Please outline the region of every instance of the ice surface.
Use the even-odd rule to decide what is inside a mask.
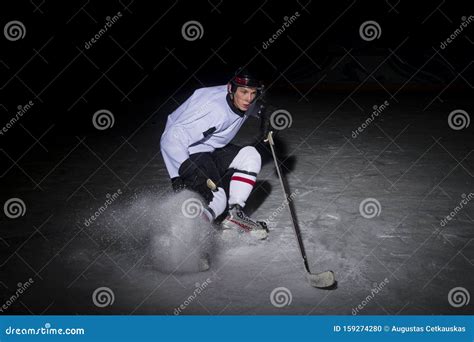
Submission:
[[[350,314],[385,278],[390,281],[359,314],[469,314],[473,305],[455,308],[448,304],[448,292],[455,287],[466,287],[472,294],[473,229],[474,206],[471,200],[444,228],[439,221],[455,209],[464,195],[473,192],[473,153],[472,130],[454,131],[449,128],[446,117],[454,104],[466,108],[470,103],[451,103],[432,111],[422,111],[422,107],[432,99],[405,99],[384,114],[354,140],[350,133],[364,121],[372,106],[384,98],[355,98],[364,109],[364,113],[349,101],[334,111],[342,97],[323,99],[307,104],[291,103],[291,98],[281,98],[294,116],[293,127],[281,133],[281,140],[277,147],[295,158],[294,167],[287,172],[290,193],[296,193],[294,204],[312,273],[334,270],[339,285],[333,292],[309,287],[287,209],[282,207],[283,195],[272,163],[263,164],[258,181],[245,209],[254,219],[268,220],[269,236],[266,241],[252,241],[241,235],[213,236],[206,226],[192,229],[194,222],[170,214],[180,212],[179,202],[171,200],[169,179],[156,146],[151,143],[163,127],[147,126],[132,140],[138,151],[124,147],[107,163],[123,180],[129,182],[127,187],[104,166],[95,173],[97,160],[86,151],[74,153],[41,184],[45,191],[32,190],[26,182],[11,182],[11,197],[20,193],[28,208],[24,218],[2,221],[2,258],[6,299],[18,283],[34,276],[36,281],[21,301],[35,313],[68,314],[171,314],[196,290],[197,284],[210,283],[181,314]],[[115,292],[115,305],[101,309],[94,306],[90,298],[95,288],[107,286]],[[105,194],[114,192],[120,186],[124,193],[92,224],[86,228],[82,222],[104,203]],[[198,247],[201,241],[210,241],[211,269],[205,272],[196,272]],[[101,155],[109,156],[123,141],[89,137],[88,142]],[[39,180],[56,165],[46,160],[34,162],[24,160],[21,165]],[[381,203],[381,214],[370,219],[362,216],[359,207],[365,198],[375,198]],[[292,294],[291,304],[282,308],[272,305],[270,298],[273,289],[286,287]],[[8,313],[29,313],[18,302]],[[60,151],[59,156],[68,154],[66,149]],[[463,162],[457,166],[453,158]]]

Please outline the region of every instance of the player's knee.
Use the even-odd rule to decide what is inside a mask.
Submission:
[[[229,167],[240,170],[250,172],[259,173],[261,169],[261,157],[255,147],[251,146],[246,146],[241,149],[236,156]]]

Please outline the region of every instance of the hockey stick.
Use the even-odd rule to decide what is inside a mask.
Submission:
[[[289,198],[287,190],[283,181],[283,179],[276,155],[275,150],[273,136],[273,132],[269,132],[267,139],[269,143],[277,172],[284,195],[290,215],[293,227],[298,243],[302,258],[303,258],[305,269],[307,273],[306,276],[312,287],[325,288],[333,286],[335,283],[335,279],[333,271],[326,271],[319,273],[315,274],[311,273],[308,263],[306,254],[302,238],[299,227],[296,220],[294,213],[289,203],[288,198]]]
[[[215,183],[210,179],[207,179],[206,183],[209,189],[214,192],[217,191],[217,187]]]

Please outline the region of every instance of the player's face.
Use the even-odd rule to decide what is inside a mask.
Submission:
[[[238,108],[243,111],[247,111],[251,103],[252,103],[256,96],[257,92],[256,88],[238,87],[234,95],[234,105]]]

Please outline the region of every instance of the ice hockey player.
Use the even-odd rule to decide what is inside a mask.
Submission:
[[[253,146],[237,146],[230,143],[246,120],[252,115],[260,119],[261,141],[266,135],[270,126],[261,97],[263,89],[261,81],[245,68],[239,68],[229,82],[225,85],[197,89],[190,97],[168,116],[166,127],[161,137],[160,148],[174,191],[188,189],[199,193],[206,202],[202,213],[211,223],[227,211],[227,214],[220,224],[223,229],[235,229],[249,234],[258,239],[265,239],[268,234],[266,225],[247,216],[243,209],[254,186],[262,165],[261,153]],[[218,186],[213,192],[207,183],[208,178]]]

